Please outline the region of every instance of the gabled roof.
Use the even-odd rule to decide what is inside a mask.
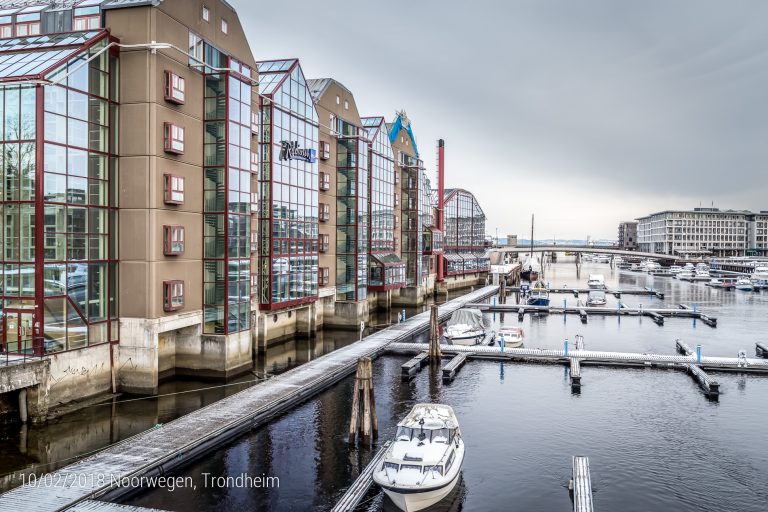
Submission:
[[[307,79],[306,81],[314,102],[317,103],[319,100],[325,93],[330,85],[334,83],[351,95],[352,95],[351,91],[342,84],[336,80],[331,78],[320,78],[318,79]]]
[[[385,120],[383,116],[374,116],[370,117],[361,117],[361,121],[362,125],[368,133],[369,139],[373,140],[376,136]]]
[[[261,61],[256,63],[259,76],[259,94],[271,96],[289,75],[297,64],[299,59],[288,59]]]
[[[420,156],[410,122],[405,116],[403,112],[398,112],[397,116],[391,125],[388,125],[390,138],[390,143],[394,144],[395,140],[397,139],[397,135],[401,129],[405,129],[411,141],[417,158]]]

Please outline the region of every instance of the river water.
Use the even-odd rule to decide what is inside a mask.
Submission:
[[[589,456],[596,511],[768,511],[768,448],[768,377],[716,374],[722,391],[719,402],[707,401],[691,378],[679,371],[583,367],[581,394],[572,394],[565,368],[551,365],[469,361],[452,384],[445,384],[427,367],[411,382],[400,382],[400,366],[408,357],[386,356],[374,361],[376,403],[381,441],[393,436],[396,423],[418,402],[443,402],[455,407],[467,449],[461,485],[433,510],[482,510],[571,511],[567,488],[573,455]],[[246,510],[260,511],[327,510],[334,504],[376,449],[350,446],[346,438],[351,407],[352,378],[348,378],[282,417],[176,472],[195,484],[170,492],[162,488],[148,489],[128,499],[127,503],[178,512]],[[527,347],[562,348],[564,339],[584,335],[587,349],[673,353],[675,338],[703,346],[703,354],[735,356],[741,348],[754,355],[754,343],[764,337],[768,326],[768,293],[712,290],[703,285],[609,269],[608,265],[585,264],[578,279],[574,263],[562,262],[547,269],[546,280],[554,286],[584,286],[589,272],[604,273],[609,288],[652,287],[665,293],[665,300],[631,296],[621,298],[630,306],[659,307],[692,304],[719,320],[716,330],[691,319],[670,318],[660,327],[647,318],[590,317],[586,326],[576,316],[524,317]],[[242,474],[277,477],[279,488],[211,487],[205,475],[236,477]],[[393,505],[375,489],[369,493],[359,510],[391,510]],[[506,315],[502,323],[519,326],[516,315]],[[553,306],[564,299],[573,304],[572,296],[553,296]]]

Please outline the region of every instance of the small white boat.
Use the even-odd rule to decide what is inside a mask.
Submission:
[[[587,301],[587,306],[603,306],[607,303],[605,291],[601,290],[590,290]]]
[[[518,327],[501,327],[496,336],[496,341],[499,346],[503,346],[506,348],[519,348],[523,346],[524,332],[522,328]]]
[[[684,281],[693,281],[695,277],[695,276],[694,272],[688,269],[683,269],[682,271],[678,273],[675,277],[679,280]]]
[[[489,326],[487,321],[479,310],[466,308],[468,309],[460,309],[453,313],[451,318],[447,323],[443,335],[450,344],[471,346],[479,344],[483,342],[486,336],[486,331]]]
[[[669,272],[673,275],[671,276],[675,276],[680,273],[683,269],[683,268],[677,265],[672,265],[671,267],[670,265]]]
[[[436,504],[448,495],[458,482],[464,458],[465,449],[457,419],[451,407],[443,404],[417,404],[405,418],[399,422],[395,439],[385,454],[382,466],[373,473],[373,481],[380,486],[395,505],[403,511],[410,512],[421,510]]]
[[[741,278],[736,281],[735,288],[742,291],[754,291],[755,287],[750,279],[746,278]]]
[[[754,270],[750,277],[751,281],[754,286],[755,290],[763,289],[768,288],[768,267],[764,266],[757,266]]]
[[[729,278],[713,278],[708,282],[704,285],[714,288],[719,289],[730,290],[734,288],[736,283],[735,279]]]
[[[693,281],[710,281],[712,278],[708,270],[698,269],[697,269],[694,275]]]
[[[587,285],[591,289],[605,289],[605,277],[601,274],[590,274]]]
[[[650,274],[661,269],[661,265],[658,263],[654,261],[648,261],[645,266],[645,272],[649,273]]]

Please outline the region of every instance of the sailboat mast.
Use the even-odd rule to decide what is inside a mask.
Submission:
[[[531,236],[530,245],[531,252],[530,256],[533,261],[533,249],[534,241],[533,243],[534,231],[534,214],[532,214],[531,232]]]

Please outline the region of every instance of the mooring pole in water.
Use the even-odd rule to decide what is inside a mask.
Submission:
[[[492,304],[494,307],[494,309],[492,315],[493,321],[497,320],[496,319],[496,312],[495,307],[497,304],[497,298],[494,296],[492,299]]]
[[[567,337],[564,341],[564,354],[567,358],[568,356],[568,341]]]
[[[378,430],[372,376],[372,362],[369,357],[358,358],[357,368],[353,392],[352,415],[349,430],[349,442],[354,443],[358,434],[361,433],[361,438],[363,442],[371,442],[373,438],[377,437]],[[362,392],[362,398],[359,396]],[[360,411],[361,405],[363,410]]]
[[[19,404],[19,418],[22,423],[27,423],[28,419],[27,398],[27,388],[22,388],[19,393],[18,398]]]
[[[697,364],[701,365],[701,359],[702,347],[699,343],[696,347],[696,350]]]
[[[430,308],[430,328],[429,351],[428,355],[430,363],[439,365],[441,358],[439,323],[438,306],[433,304]]]

